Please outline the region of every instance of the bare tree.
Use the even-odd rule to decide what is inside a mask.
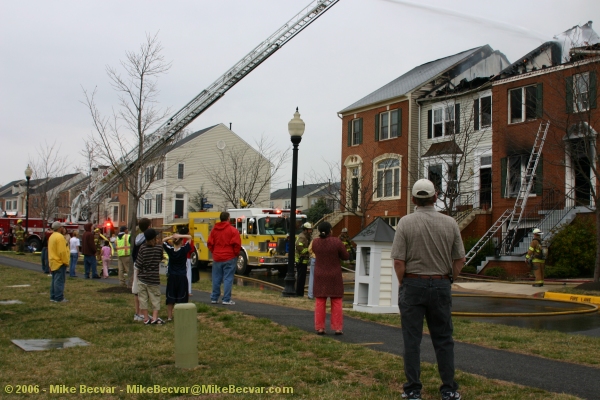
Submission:
[[[36,157],[29,160],[29,164],[32,169],[32,182],[35,182],[35,187],[30,190],[32,204],[38,215],[43,219],[44,224],[55,216],[58,211],[58,203],[60,192],[60,185],[69,165],[68,162],[68,157],[61,153],[60,146],[55,143],[50,144],[46,142],[36,148]]]
[[[191,212],[195,212],[199,211],[203,209],[204,205],[203,199],[207,197],[208,193],[205,189],[203,184],[200,188],[190,199],[188,209]]]
[[[111,169],[109,179],[115,180],[123,184],[130,196],[133,207],[129,207],[129,226],[132,232],[137,224],[137,206],[154,181],[159,168],[153,168],[161,164],[164,154],[149,159],[143,155],[151,139],[148,134],[168,115],[169,110],[160,111],[156,106],[158,93],[157,82],[158,77],[170,69],[171,64],[166,62],[162,53],[163,49],[157,35],[146,35],[146,39],[137,52],[126,51],[126,59],[120,63],[124,74],[115,68],[107,65],[106,70],[113,89],[119,93],[119,105],[110,116],[103,116],[98,109],[95,97],[96,89],[91,92],[84,89],[85,100],[83,102],[90,112],[94,127],[93,143],[98,150],[98,160],[107,164]]]
[[[236,208],[240,206],[241,198],[247,203],[255,203],[263,197],[268,200],[271,186],[274,182],[274,177],[287,161],[289,156],[288,150],[282,151],[276,148],[273,141],[262,136],[255,144],[255,148],[248,146],[228,146],[218,154],[219,162],[214,165],[205,165],[207,175],[212,185],[216,188],[216,192],[225,198],[225,208],[231,207]]]

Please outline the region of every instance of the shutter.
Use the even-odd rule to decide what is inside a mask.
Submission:
[[[594,109],[597,108],[597,79],[596,72],[594,71],[590,71],[589,74],[589,87],[588,92],[589,106]]]
[[[455,114],[454,127],[454,133],[456,134],[460,134],[460,104],[455,104],[454,110]]]
[[[542,118],[543,116],[543,86],[540,82],[536,87],[536,118]]]
[[[363,119],[361,118],[359,118],[359,127],[358,140],[358,144],[362,144],[363,140]]]
[[[379,141],[379,129],[380,119],[380,115],[379,113],[375,115],[375,140],[376,142]]]
[[[352,120],[351,120],[349,121],[348,122],[347,140],[347,143],[348,147],[352,146]]]
[[[507,197],[506,194],[506,187],[507,167],[507,159],[506,157],[501,159],[501,197],[503,198]]]
[[[566,82],[566,112],[568,113],[572,113],[573,111],[573,78],[572,76],[565,78]]]
[[[535,175],[536,177],[534,190],[536,195],[542,195],[543,193],[543,159],[541,154],[539,157]]]
[[[400,108],[396,111],[398,111],[398,137],[401,137],[402,135],[402,109]]]
[[[432,110],[428,110],[427,115],[428,120],[427,125],[427,138],[430,139],[432,138]]]
[[[480,129],[479,114],[479,99],[475,99],[473,104],[474,124],[474,130],[477,131]]]

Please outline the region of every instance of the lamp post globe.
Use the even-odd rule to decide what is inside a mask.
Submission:
[[[31,168],[28,163],[26,170],[24,171],[26,179],[27,184],[26,185],[26,206],[25,215],[26,219],[25,224],[25,237],[27,236],[28,232],[28,219],[29,197],[29,186],[31,177],[33,172]]]
[[[288,124],[288,129],[293,147],[292,181],[291,190],[291,202],[289,228],[289,243],[288,264],[287,273],[285,279],[285,286],[281,296],[288,297],[296,296],[295,285],[295,275],[294,268],[295,260],[296,214],[297,180],[298,147],[305,129],[305,122],[300,118],[300,114],[297,107],[294,116]]]

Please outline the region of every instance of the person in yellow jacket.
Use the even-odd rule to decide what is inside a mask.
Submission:
[[[50,302],[67,302],[68,300],[64,298],[64,291],[66,271],[70,261],[69,249],[66,242],[64,235],[66,231],[63,225],[56,220],[52,225],[53,232],[48,241],[48,254],[49,266],[51,271],[52,279],[50,290]]]
[[[118,275],[121,287],[131,287],[132,275],[132,261],[130,247],[130,236],[128,232],[128,228],[125,226],[121,226],[119,230],[120,230],[116,240],[116,248],[118,259]],[[127,281],[125,278],[125,274],[127,274]]]
[[[537,228],[533,230],[533,238],[528,250],[526,257],[526,262],[530,265],[535,277],[535,281],[532,287],[543,287],[544,283],[544,273],[545,261],[543,253],[542,254],[541,237],[542,233],[541,230]]]
[[[16,254],[24,254],[25,243],[25,239],[26,233],[22,226],[22,221],[20,218],[13,230],[16,243],[17,250]]]

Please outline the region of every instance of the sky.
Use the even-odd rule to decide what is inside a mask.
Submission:
[[[136,51],[147,35],[158,33],[165,59],[172,63],[170,70],[158,80],[158,106],[176,112],[306,6],[310,0],[173,0],[168,2],[155,0],[19,1],[0,0],[0,141],[2,149],[0,184],[23,178],[28,159],[35,159],[40,147],[55,143],[72,168],[84,165],[84,140],[93,133],[92,120],[85,105],[83,90],[96,91],[99,110],[108,115],[118,100],[106,74],[106,66],[119,67],[127,51]],[[487,2],[479,0],[414,0],[341,0],[230,90],[227,94],[188,126],[193,132],[222,122],[251,145],[264,136],[272,139],[278,149],[291,149],[287,125],[297,107],[307,127],[299,147],[298,181],[309,183],[314,175],[324,175],[328,171],[327,162],[340,162],[343,139],[339,111],[418,65],[486,44],[504,53],[511,63],[554,36],[576,25],[598,20],[595,31],[600,32],[600,0],[505,0],[501,2]],[[291,160],[280,172],[272,189],[286,187],[291,178]]]

